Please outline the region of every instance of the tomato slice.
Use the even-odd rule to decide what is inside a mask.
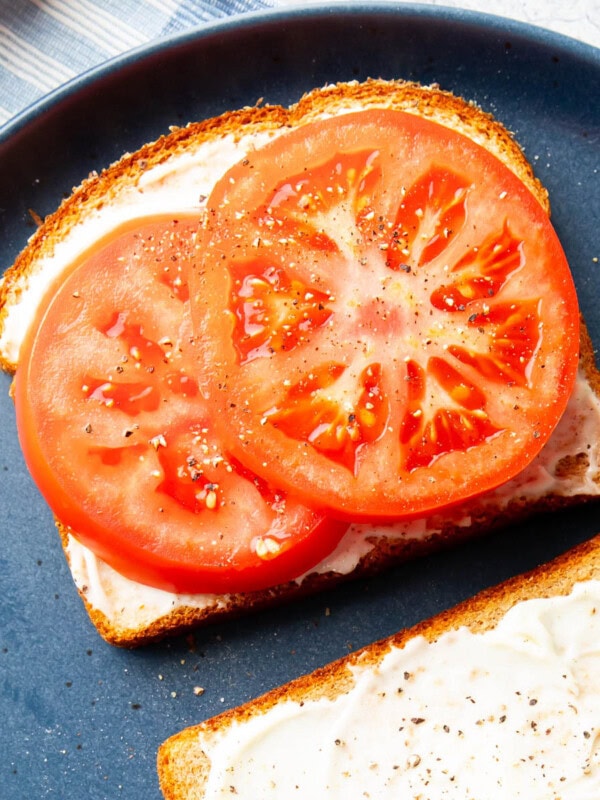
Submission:
[[[209,198],[201,245],[202,261],[190,277],[194,328],[204,342],[202,357],[214,371],[202,388],[219,414],[220,431],[232,453],[251,469],[331,513],[348,519],[413,517],[466,499],[503,483],[525,467],[544,444],[564,410],[576,373],[578,354],[578,306],[573,282],[562,248],[543,208],[513,173],[480,145],[434,122],[406,113],[378,108],[306,124],[251,153],[222,177]]]
[[[73,535],[127,577],[165,589],[189,592],[249,591],[269,587],[298,577],[334,549],[346,527],[309,508],[238,463],[220,444],[190,361],[191,343],[187,277],[198,221],[154,219],[120,233],[83,259],[48,297],[25,342],[15,380],[15,399],[19,436],[30,472],[56,516],[72,529]]]

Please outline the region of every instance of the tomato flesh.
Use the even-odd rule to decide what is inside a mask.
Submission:
[[[250,155],[224,175],[209,198],[201,245],[202,261],[190,276],[193,324],[204,345],[199,363],[212,365],[213,376],[201,386],[212,407],[219,410],[219,429],[231,452],[254,471],[303,497],[305,501],[343,518],[395,518],[421,515],[496,487],[524,468],[544,444],[564,410],[576,375],[578,352],[578,307],[573,282],[563,251],[543,209],[516,176],[489,153],[465,137],[425,119],[393,110],[370,110],[312,123],[282,136]]]
[[[47,298],[25,342],[15,380],[15,400],[19,435],[29,470],[55,514],[73,535],[127,577],[164,589],[196,593],[258,590],[292,580],[311,568],[335,547],[346,527],[309,508],[237,462],[222,445],[199,389],[189,315],[187,271],[193,256],[197,219],[152,219],[115,235],[76,265]]]

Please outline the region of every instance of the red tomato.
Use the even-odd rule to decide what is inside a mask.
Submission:
[[[208,199],[201,268],[191,275],[193,325],[204,341],[202,358],[212,365],[211,379],[203,388],[220,417],[220,431],[231,450],[246,466],[317,506],[345,518],[395,518],[420,515],[492,489],[523,469],[541,448],[563,412],[575,378],[578,354],[578,307],[572,278],[562,249],[543,209],[516,176],[484,149],[463,136],[418,116],[387,110],[367,110],[302,126],[253,152],[224,175]]]
[[[332,522],[239,465],[219,443],[189,361],[191,335],[186,271],[193,253],[196,220],[154,220],[103,243],[71,271],[55,291],[50,292],[24,344],[16,376],[15,395],[18,430],[28,468],[54,513],[80,540],[127,577],[165,589],[192,592],[246,591],[265,588],[293,579],[316,564],[334,548],[347,526]]]

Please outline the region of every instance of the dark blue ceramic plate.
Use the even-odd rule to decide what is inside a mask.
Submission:
[[[155,749],[170,734],[457,602],[481,588],[538,564],[600,530],[599,507],[551,515],[440,556],[411,563],[381,577],[246,619],[201,630],[191,639],[179,639],[136,652],[116,650],[103,642],[92,627],[73,586],[50,515],[27,476],[17,442],[6,375],[0,388],[0,529],[4,534],[0,557],[0,795],[7,800],[29,798],[158,800]],[[600,265],[592,260],[600,255],[600,51],[545,31],[483,15],[423,6],[386,4],[328,8],[254,15],[203,28],[137,51],[82,77],[26,112],[0,133],[0,248],[3,266],[9,265],[32,231],[29,208],[44,216],[91,170],[100,168],[178,124],[258,101],[287,103],[324,82],[382,76],[433,82],[478,102],[515,132],[552,196],[555,223],[573,268],[584,311],[596,344],[600,344]]]

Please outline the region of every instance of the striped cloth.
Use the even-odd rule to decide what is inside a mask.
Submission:
[[[302,2],[308,5],[317,1],[329,6],[328,0],[0,0],[0,126],[41,97],[81,73],[131,49],[162,37],[230,15],[277,6],[283,7]],[[504,16],[548,28],[600,47],[600,0],[458,0],[405,0],[403,1],[452,6]]]
[[[148,0],[142,2],[136,0],[0,0],[0,126],[47,93],[81,73],[113,57],[158,38],[184,30],[198,24],[235,14],[267,7],[270,3],[265,0]]]

